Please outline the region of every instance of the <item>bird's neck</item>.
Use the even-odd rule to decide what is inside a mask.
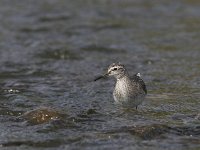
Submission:
[[[128,72],[124,72],[123,74],[120,74],[116,76],[117,81],[121,80],[125,80],[129,78],[129,76]]]

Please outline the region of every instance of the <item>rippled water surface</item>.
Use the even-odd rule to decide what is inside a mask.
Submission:
[[[45,0],[41,1],[29,0],[0,0],[0,7],[0,121],[0,143],[1,149],[18,149],[22,150],[35,149],[150,149],[158,150],[163,149],[200,149],[200,61],[200,4],[199,0],[165,1],[156,0],[152,1],[142,0],[95,0],[78,0],[74,1],[66,0]],[[112,91],[114,84],[114,79],[104,80],[93,82],[94,78],[104,72],[112,62],[123,62],[131,74],[140,72],[147,85],[148,93],[146,101],[136,110],[127,110],[115,106],[112,96]]]

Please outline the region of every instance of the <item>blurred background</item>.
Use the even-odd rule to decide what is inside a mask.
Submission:
[[[147,0],[73,0],[44,0],[40,1],[30,0],[0,0],[0,130],[0,143],[1,149],[76,149],[188,149],[198,149],[200,144],[200,99],[200,77],[200,41],[200,0],[184,0],[180,1],[158,0],[151,1]],[[93,82],[94,78],[104,72],[109,65],[114,62],[122,62],[132,74],[139,72],[147,85],[148,93],[147,100],[136,110],[128,111],[115,107],[112,95],[114,79]]]

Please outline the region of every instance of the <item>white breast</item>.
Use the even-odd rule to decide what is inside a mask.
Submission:
[[[128,96],[127,97],[128,93],[128,84],[126,84],[125,80],[118,80],[116,84],[115,89],[113,93],[114,99],[117,103],[120,103],[127,100]]]

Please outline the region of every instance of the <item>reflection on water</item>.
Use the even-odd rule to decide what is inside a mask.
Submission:
[[[187,1],[127,1],[101,1],[68,1],[64,0],[58,1],[21,1],[20,5],[17,1],[0,1],[0,82],[0,128],[1,132],[0,139],[1,147],[27,149],[38,148],[43,149],[47,148],[70,149],[170,149],[199,149],[200,123],[199,87],[200,83],[199,76],[200,65],[199,60],[200,53],[199,32],[200,21],[199,17],[200,11],[200,4],[198,0]],[[112,94],[114,79],[93,82],[94,78],[103,72],[111,62],[121,62],[126,65],[131,75],[139,71],[147,84],[148,92],[147,100],[138,109],[128,110],[115,106]]]

